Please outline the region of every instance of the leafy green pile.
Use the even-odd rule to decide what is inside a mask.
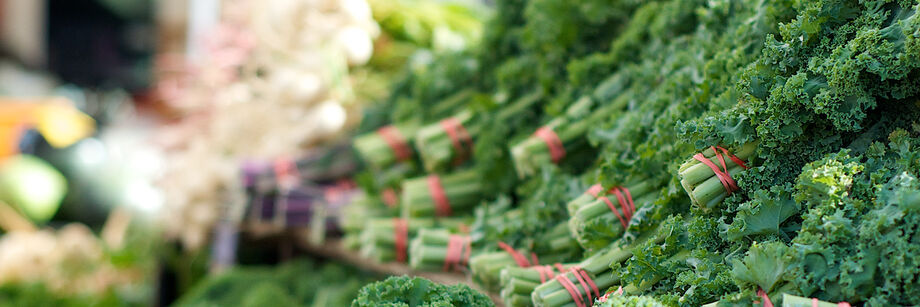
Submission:
[[[439,306],[494,306],[491,300],[483,294],[478,292],[463,284],[451,285],[442,285],[420,277],[394,276],[384,280],[369,284],[360,289],[358,296],[351,303],[351,307],[367,307],[388,306],[392,307]]]
[[[174,306],[230,306],[235,305],[252,306],[347,306],[357,295],[360,288],[374,278],[348,267],[335,264],[319,264],[309,260],[299,260],[274,267],[252,267],[234,268],[229,271],[207,279],[200,283],[178,300]]]
[[[916,305],[920,240],[915,210],[920,200],[920,120],[920,24],[917,1],[794,1],[692,0],[620,1],[505,0],[496,2],[497,15],[486,26],[481,49],[472,52],[480,65],[476,80],[464,89],[476,92],[452,114],[471,129],[472,149],[464,163],[452,163],[460,154],[436,119],[429,119],[416,147],[431,172],[447,179],[457,174],[474,174],[470,179],[443,189],[449,192],[483,182],[476,196],[457,204],[464,211],[475,205],[471,236],[474,252],[470,262],[474,279],[493,291],[499,291],[508,306],[564,306],[590,304],[599,297],[584,282],[574,290],[567,288],[588,278],[602,288],[626,292],[599,305],[701,306],[708,303],[744,305],[800,297],[874,305]],[[402,201],[414,208],[433,208],[437,202],[434,194]],[[543,265],[562,262],[559,278],[547,279]],[[536,104],[503,112],[525,97],[540,97]],[[432,192],[411,179],[413,196]],[[507,242],[513,253],[497,247]],[[514,259],[517,252],[529,259]]]

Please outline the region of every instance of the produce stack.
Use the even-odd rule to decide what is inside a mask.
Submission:
[[[421,227],[409,248],[408,262],[418,269],[455,270],[468,263],[474,281],[489,291],[499,292],[507,306],[618,306],[624,304],[699,306],[714,302],[743,305],[842,302],[876,305],[916,304],[918,248],[920,141],[920,46],[916,2],[832,2],[662,0],[641,3],[544,0],[496,2],[496,16],[488,23],[482,44],[468,53],[473,73],[456,78],[471,81],[462,85],[443,79],[451,87],[438,97],[461,93],[466,101],[439,115],[393,116],[391,124],[404,136],[400,146],[376,146],[381,154],[359,153],[366,162],[408,151],[403,162],[413,166],[398,178],[379,175],[361,184],[367,194],[383,200],[383,188],[401,188],[397,211],[402,218],[474,216],[468,239],[463,232]],[[397,162],[371,170],[382,175],[402,167]],[[408,83],[435,91],[434,81],[415,79]],[[454,66],[456,58],[444,57],[442,67]]]

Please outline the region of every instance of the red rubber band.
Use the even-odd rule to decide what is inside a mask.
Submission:
[[[562,264],[558,263],[555,263],[554,266],[558,271],[561,274],[566,272],[567,271]]]
[[[551,159],[553,163],[557,163],[565,157],[566,153],[562,142],[556,133],[550,128],[545,126],[536,130],[535,135],[543,140],[547,146],[549,150]]]
[[[507,244],[503,242],[498,242],[498,246],[512,256],[515,261],[519,267],[530,267],[532,264],[527,260],[525,256],[520,253]]]
[[[593,302],[595,297],[599,297],[599,291],[596,285],[593,281],[583,269],[579,267],[574,267],[572,272],[581,285],[588,297],[588,302]],[[596,295],[592,296],[588,287],[589,285]]]
[[[531,264],[533,265],[537,265],[539,264],[539,260],[536,254],[532,252],[531,253]]]
[[[534,269],[540,273],[541,283],[545,283],[548,279],[556,277],[551,266],[547,265],[543,265],[541,266],[535,266]]]
[[[451,117],[440,121],[440,124],[450,139],[455,152],[457,154],[454,161],[455,164],[460,164],[466,159],[467,155],[471,150],[473,145],[472,140],[468,132],[456,118]],[[464,149],[464,143],[468,146]]]
[[[852,307],[850,306],[852,305],[847,302],[839,302],[838,305],[838,307]]]
[[[399,199],[397,194],[394,189],[390,188],[388,188],[383,190],[381,195],[382,199],[382,200],[387,207],[392,208],[396,208],[398,205]]]
[[[450,235],[446,252],[445,257],[443,270],[448,271],[451,269],[458,270],[465,265],[469,257],[470,251],[470,239],[468,236],[454,235]]]
[[[617,295],[623,295],[624,291],[622,287],[623,286],[619,286],[617,290],[614,292],[613,293]]]
[[[762,289],[758,289],[757,295],[763,299],[764,300],[763,305],[763,307],[774,307],[774,306],[769,297]]]
[[[620,213],[620,210],[615,207],[610,199],[604,196],[599,198],[605,202],[610,210],[613,212],[620,221],[624,229],[628,228],[628,223]]]
[[[600,193],[603,189],[603,187],[599,184],[594,184],[596,185],[592,185],[586,192],[587,194],[591,195],[596,198],[599,197]]]
[[[594,292],[594,296],[596,297],[600,296],[598,287],[597,286],[593,280],[584,269],[580,269],[579,271],[580,273],[585,279],[591,287]]]
[[[819,300],[816,298],[812,298],[812,304],[810,304],[814,307],[818,307],[819,303]]]
[[[745,169],[749,169],[749,168],[741,159],[734,155],[730,154],[728,150],[720,146],[714,146],[715,149],[712,150],[718,149],[731,159],[733,162]]]
[[[720,181],[727,192],[729,194],[739,189],[734,179],[732,179],[728,171],[723,154],[728,155],[731,160],[743,168],[748,169],[748,168],[740,159],[733,155],[729,154],[727,150],[721,147],[711,146],[711,148],[714,152],[722,167],[721,171],[718,166],[709,159],[705,157],[702,153],[698,153],[692,157],[703,163],[712,169],[713,172]]]
[[[394,228],[394,241],[397,262],[405,262],[407,257],[406,255],[407,253],[408,229],[407,220],[399,218],[393,218]]]
[[[628,223],[631,219],[635,211],[635,206],[631,194],[627,188],[623,187],[618,187],[612,190],[616,196],[620,205],[620,208],[623,209],[624,216]]]
[[[574,284],[567,278],[565,274],[559,274],[555,278],[569,293],[571,297],[577,306],[578,307],[586,307],[580,292]]]
[[[427,177],[427,181],[430,193],[435,206],[436,215],[444,217],[452,215],[452,209],[448,199],[441,183],[440,178],[436,175],[431,175]]]
[[[398,161],[405,161],[411,159],[411,151],[405,139],[401,134],[398,129],[391,125],[380,128],[376,132],[381,136],[391,149],[393,151],[394,155]]]

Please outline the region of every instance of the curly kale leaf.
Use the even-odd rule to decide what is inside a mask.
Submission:
[[[737,241],[742,238],[754,236],[777,236],[789,240],[788,235],[782,231],[781,225],[789,218],[799,213],[800,209],[787,190],[781,187],[774,187],[769,194],[765,191],[755,193],[752,200],[744,203],[739,206],[731,224],[725,226],[721,234],[730,241]]]
[[[732,262],[732,276],[742,284],[753,284],[769,293],[784,277],[788,270],[789,266],[786,254],[788,249],[786,245],[780,242],[769,242],[760,244],[756,243],[752,244],[746,255],[742,260],[734,259]]]
[[[442,307],[465,306],[494,306],[493,302],[486,296],[462,284],[452,285],[442,285],[420,277],[394,276],[385,280],[369,284],[361,289],[358,296],[352,303],[351,307],[377,307],[381,306],[392,307]]]

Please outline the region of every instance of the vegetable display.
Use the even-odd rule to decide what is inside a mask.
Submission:
[[[469,83],[446,91],[470,96],[441,116],[393,117],[392,126],[417,125],[408,145],[418,154],[410,159],[422,166],[398,180],[400,217],[442,219],[449,216],[473,219],[469,233],[424,226],[414,232],[408,259],[414,269],[470,273],[475,284],[500,296],[506,306],[751,306],[910,305],[919,303],[918,212],[920,196],[920,25],[918,1],[708,1],[696,0],[620,1],[504,0],[495,2],[496,15],[485,25],[482,44],[469,52],[478,64]],[[405,86],[424,86],[414,79]]]

